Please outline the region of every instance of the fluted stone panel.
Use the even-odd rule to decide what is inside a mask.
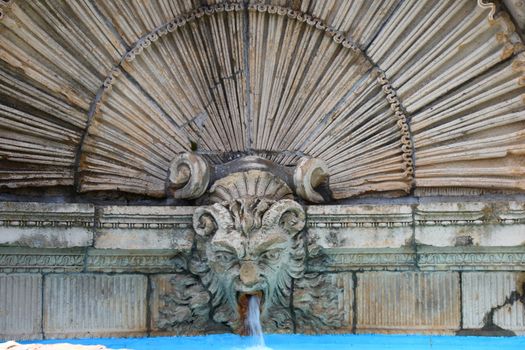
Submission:
[[[467,329],[475,329],[490,328],[495,326],[521,334],[525,334],[525,312],[524,301],[525,273],[521,272],[497,272],[489,273],[471,272],[473,273],[462,273],[462,286],[463,292],[462,296],[463,308],[463,327]]]
[[[357,332],[385,332],[389,333],[404,332],[418,332],[447,334],[459,329],[460,325],[460,289],[458,273],[444,272],[425,273],[415,272],[368,272],[357,274],[357,288],[356,292],[357,310]]]
[[[76,275],[53,274],[45,276],[44,285],[44,312],[43,319],[45,336],[53,338],[81,337],[122,336],[142,335],[146,334],[146,307],[147,277],[140,275],[117,275],[113,276],[88,274]]]
[[[0,274],[0,339],[38,339],[42,337],[42,324],[41,320],[42,308],[42,276],[39,274]]]

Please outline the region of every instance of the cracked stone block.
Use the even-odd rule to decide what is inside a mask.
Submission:
[[[42,333],[41,328],[42,322],[42,317],[41,313],[42,307],[42,278],[40,274],[0,274],[0,339],[16,339],[20,340],[29,339],[42,339]]]
[[[471,273],[463,273],[462,277],[463,301],[463,328],[468,329],[501,329],[511,331],[517,334],[525,334],[525,311],[524,304],[525,298],[524,294],[525,272],[473,272]]]
[[[151,290],[150,305],[151,314],[150,327],[153,333],[159,334],[191,335],[204,333],[210,316],[210,296],[208,292],[196,277],[189,274],[179,273],[181,274],[167,274],[151,276],[150,281]]]
[[[141,336],[147,334],[146,315],[147,303],[146,299],[147,289],[147,277],[140,275],[106,275],[84,274],[73,275],[59,274],[51,274],[44,277],[44,335],[49,338]]]
[[[451,272],[434,272],[430,273],[418,272],[366,272],[357,274],[356,304],[357,320],[356,330],[360,333],[424,333],[449,334],[459,329],[460,325],[460,297],[459,274]]]
[[[337,273],[319,274],[315,273],[307,274],[302,278],[295,281],[294,286],[293,303],[296,325],[296,330],[300,333],[335,333],[339,332],[346,333],[350,332],[352,328],[354,295],[353,294],[353,284],[352,273],[344,272],[346,273]]]
[[[424,246],[445,247],[463,246],[502,247],[522,246],[525,242],[525,226],[522,222],[524,212],[522,203],[516,202],[495,203],[479,202],[448,202],[444,203],[420,203],[415,210],[415,239],[416,243]]]

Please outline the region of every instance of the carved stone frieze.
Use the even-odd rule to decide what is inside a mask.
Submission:
[[[85,249],[36,249],[26,248],[0,247],[0,272],[6,273],[17,272],[78,272],[83,271],[84,267],[85,253]]]
[[[417,263],[421,270],[438,270],[467,271],[471,270],[478,271],[504,270],[520,271],[525,269],[525,249],[522,245],[521,247],[448,247],[444,248],[424,247],[418,248]]]
[[[366,249],[353,248],[327,249],[324,250],[324,258],[319,262],[308,262],[308,271],[328,271],[367,270],[412,270],[417,268],[417,255],[414,249],[405,247],[406,248],[392,249],[387,248],[379,249],[370,248]]]
[[[187,271],[187,257],[172,250],[129,250],[107,249],[89,249],[87,253],[86,262],[86,270],[92,272],[122,272],[165,273]]]

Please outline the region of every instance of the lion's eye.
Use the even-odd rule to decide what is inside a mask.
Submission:
[[[230,263],[236,259],[235,255],[229,252],[218,252],[215,254],[215,258],[218,262],[223,263],[225,264]]]
[[[261,258],[268,261],[273,262],[275,262],[279,260],[281,256],[281,251],[279,250],[269,250],[271,251],[267,251],[261,255]]]

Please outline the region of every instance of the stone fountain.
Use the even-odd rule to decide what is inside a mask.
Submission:
[[[168,188],[177,198],[198,198],[202,205],[195,210],[193,217],[193,227],[196,233],[195,244],[188,270],[197,276],[211,294],[214,321],[229,324],[237,333],[246,334],[245,325],[248,302],[251,296],[257,296],[261,301],[261,316],[263,320],[271,318],[275,309],[287,310],[293,280],[302,277],[305,269],[305,243],[301,231],[305,225],[305,211],[302,205],[294,199],[293,189],[306,199],[317,202],[323,200],[323,195],[315,190],[328,181],[327,167],[322,161],[310,158],[303,158],[295,169],[287,169],[263,158],[251,156],[237,159],[212,170],[201,157],[189,154],[182,154],[172,162]],[[216,178],[208,190],[210,178]]]

